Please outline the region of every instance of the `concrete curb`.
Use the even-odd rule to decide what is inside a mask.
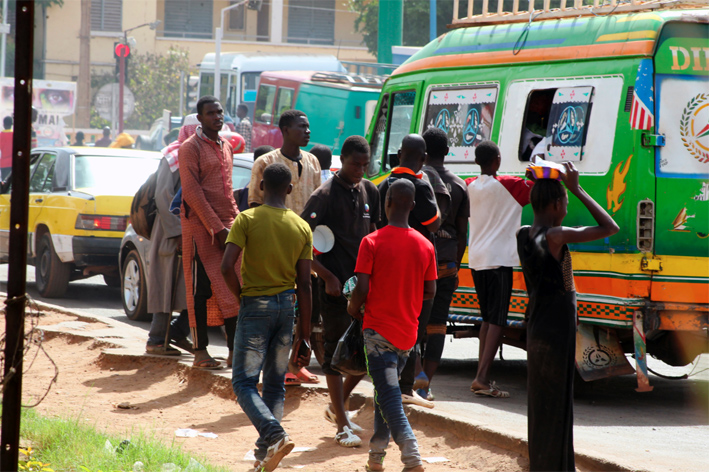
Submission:
[[[60,306],[42,302],[32,301],[39,308],[77,317],[80,322],[105,324],[108,329],[96,329],[87,331],[70,324],[42,327],[48,340],[54,337],[66,337],[88,341],[93,341],[92,348],[100,348],[102,352],[98,361],[113,364],[125,358],[138,359],[146,363],[172,361],[179,365],[178,370],[188,377],[212,382],[211,391],[222,398],[235,399],[231,384],[231,372],[227,369],[213,371],[194,368],[185,358],[149,355],[144,352],[145,333],[142,329],[131,326],[111,318],[100,318],[78,313]],[[427,426],[448,431],[463,439],[484,443],[528,458],[527,441],[509,434],[472,424],[453,417],[449,414],[421,407],[408,405],[405,408],[410,421],[418,426]],[[627,467],[611,461],[576,452],[576,464],[591,471],[637,471],[641,469]],[[357,409],[362,406],[373,407],[373,396],[363,388],[357,388],[350,403],[350,408]],[[292,393],[296,389],[311,390],[327,394],[326,382],[317,383],[288,388]],[[113,330],[118,330],[119,335]]]

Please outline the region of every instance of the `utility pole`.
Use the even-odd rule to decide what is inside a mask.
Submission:
[[[29,172],[32,118],[32,87],[34,44],[34,17],[35,1],[23,0],[16,3],[16,41],[14,95],[14,122],[12,168],[13,183],[11,192],[8,284],[6,306],[6,331],[4,359],[1,438],[0,453],[0,471],[18,471],[21,412],[23,364],[25,326],[26,276]]]
[[[78,84],[77,111],[77,123],[78,127],[87,128],[90,126],[90,100],[91,96],[90,79],[90,37],[91,15],[91,0],[81,0],[81,17],[80,32],[79,36],[80,40],[80,48]]]
[[[403,41],[403,0],[388,0],[379,2],[378,35],[378,41],[377,62],[382,63],[391,64],[393,61],[392,46],[401,46]]]

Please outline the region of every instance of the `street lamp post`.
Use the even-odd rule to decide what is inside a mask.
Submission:
[[[119,58],[119,86],[118,109],[118,134],[122,133],[124,124],[123,116],[124,110],[124,97],[125,75],[125,61],[130,51],[128,44],[128,40],[127,33],[134,30],[145,26],[149,26],[151,30],[155,30],[162,20],[157,20],[153,22],[146,23],[124,30],[123,43],[126,53],[124,54],[118,54]]]
[[[215,63],[214,86],[214,96],[218,99],[220,99],[220,91],[221,79],[220,81],[221,69],[220,59],[221,51],[221,42],[223,34],[225,12],[237,8],[246,4],[247,8],[260,11],[262,0],[243,0],[228,7],[221,9],[220,18],[220,27],[216,28],[215,33]]]
[[[220,78],[221,72],[220,56],[221,52],[221,41],[223,35],[225,12],[237,8],[246,4],[249,0],[243,0],[238,3],[236,3],[228,7],[221,9],[220,20],[220,27],[216,28],[215,35],[215,64],[214,87],[214,96],[220,101],[220,88],[221,82]]]

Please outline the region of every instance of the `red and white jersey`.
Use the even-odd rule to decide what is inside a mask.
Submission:
[[[499,176],[482,175],[466,180],[470,204],[468,262],[469,269],[484,270],[505,267],[520,266],[516,242],[516,233],[520,226],[523,207],[529,203],[529,195],[533,182],[514,176]]]

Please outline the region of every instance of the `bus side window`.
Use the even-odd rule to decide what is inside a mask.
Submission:
[[[431,128],[438,128],[445,132],[448,138],[449,152],[446,162],[474,162],[474,151],[479,143],[491,138],[498,93],[498,86],[491,84],[485,84],[463,88],[433,88],[429,93],[423,127],[424,131]]]
[[[260,85],[257,97],[254,116],[256,122],[267,124],[272,124],[274,100],[276,92],[276,87],[272,85]]]
[[[520,161],[528,161],[535,157],[560,162],[572,161],[577,162],[582,161],[588,126],[594,94],[594,86],[576,86],[531,91],[528,97],[523,128],[520,139],[519,157]]]
[[[541,149],[544,143],[536,150],[538,144],[546,139],[546,132],[552,103],[556,89],[533,90],[528,96],[525,110],[523,126],[520,138],[519,157],[519,161],[530,161],[533,152],[538,153]]]
[[[278,90],[278,95],[274,112],[275,112],[275,116],[273,120],[273,124],[278,124],[279,117],[283,112],[293,108],[294,104],[293,101],[294,93],[294,89],[290,88],[280,87]]]

